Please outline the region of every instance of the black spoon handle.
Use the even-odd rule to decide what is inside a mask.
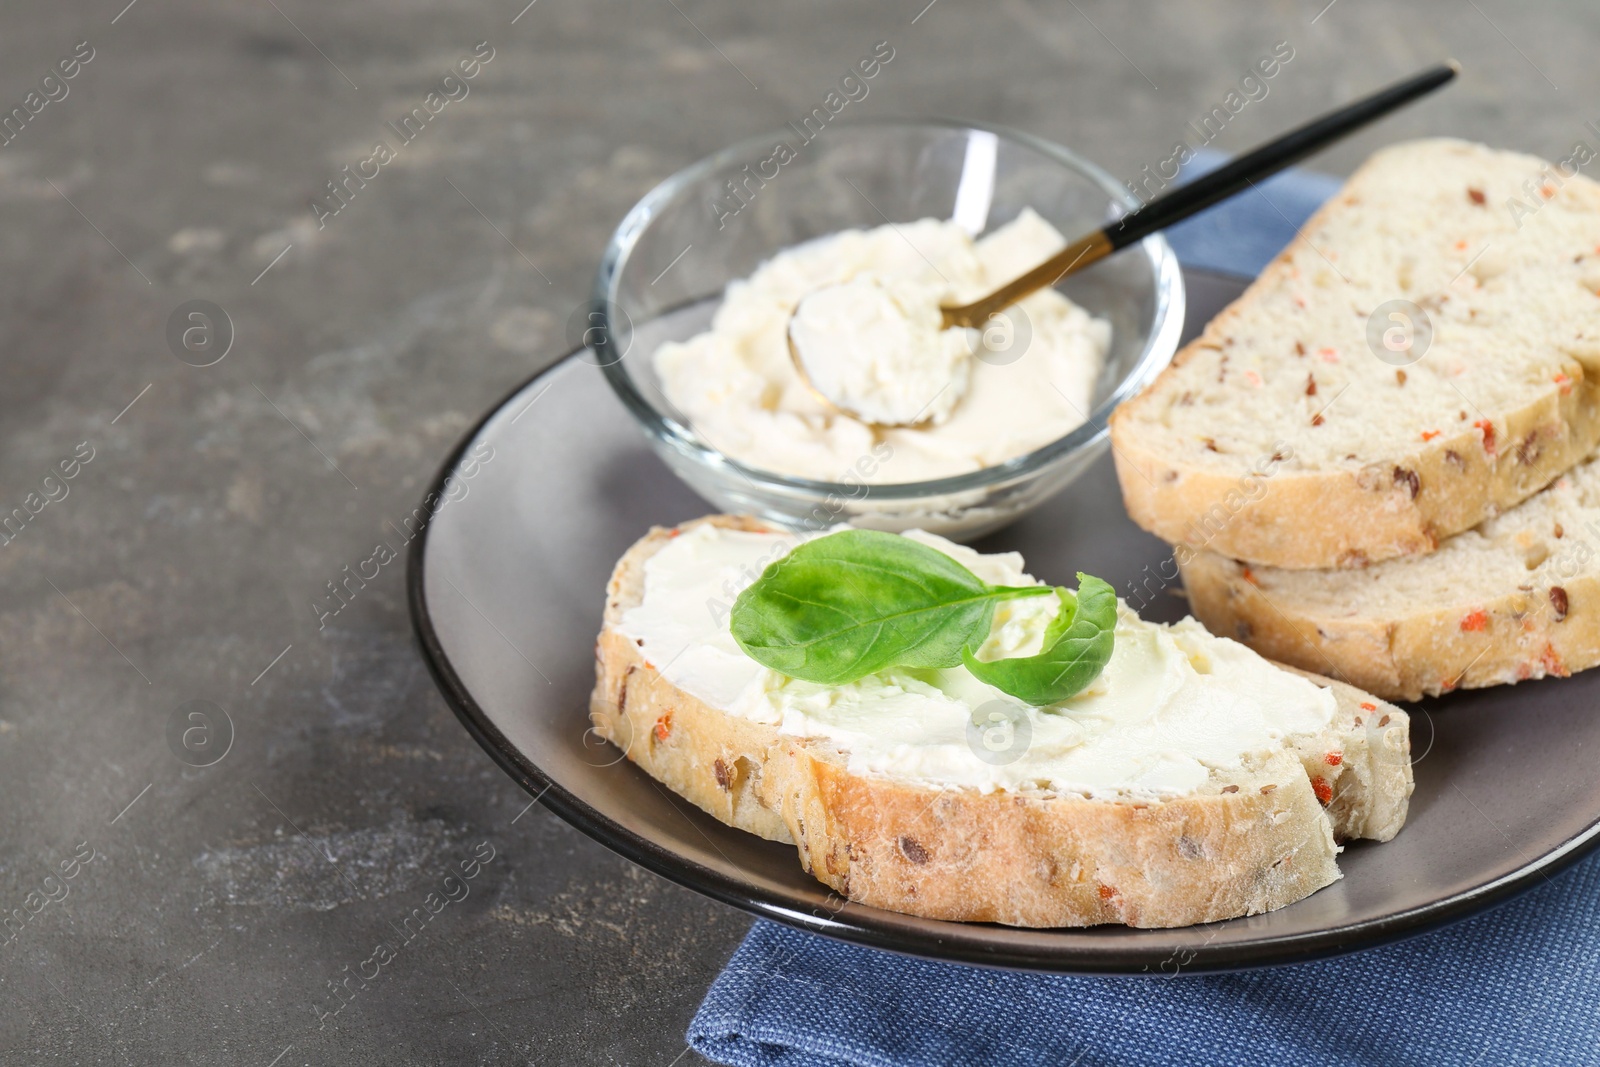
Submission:
[[[1365,125],[1441,87],[1455,77],[1460,67],[1453,61],[1432,68],[1310,122],[1235,159],[1225,165],[1147,203],[1103,229],[1115,251],[1170,226],[1303,159]]]
[[[1459,65],[1451,60],[1306,124],[1146,204],[1100,230],[1082,236],[1054,256],[986,296],[965,305],[941,308],[943,326],[980,327],[993,315],[1031,293],[1054,284],[1110,254],[1197,213],[1300,160],[1365,125],[1446,84],[1458,74]]]

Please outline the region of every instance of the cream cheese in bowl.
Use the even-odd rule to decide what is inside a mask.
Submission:
[[[959,475],[1006,462],[1062,437],[1086,421],[1111,338],[1111,327],[1051,288],[1029,296],[984,330],[938,329],[937,306],[972,300],[1023,273],[1064,246],[1063,236],[1030,208],[976,242],[957,222],[932,220],[838,233],[781,251],[743,280],[731,281],[708,330],[684,341],[662,344],[653,356],[662,391],[706,443],[735,461],[781,474],[832,482],[855,470],[870,484],[917,482]],[[807,368],[823,393],[847,398],[857,417],[826,404],[798,372],[790,355],[787,331],[798,305],[813,293],[795,322],[797,344],[811,335],[843,342],[807,348]],[[887,429],[872,425],[894,412],[915,413],[918,425]],[[864,472],[859,462],[864,455],[887,456]],[[845,284],[870,279],[872,287]]]
[[[965,541],[999,529],[1044,503],[1083,475],[1107,451],[1106,421],[1115,407],[1150,381],[1175,353],[1184,318],[1184,288],[1175,255],[1158,234],[1013,305],[977,335],[954,331],[959,347],[926,344],[933,312],[993,292],[1063,248],[1062,236],[1093,232],[1139,201],[1118,179],[1067,149],[1014,130],[939,120],[883,120],[841,124],[803,142],[781,129],[727,147],[665,179],[628,211],[601,257],[591,303],[569,319],[569,336],[602,371],[662,464],[721,512],[754,515],[790,528],[821,529],[842,523],[883,530],[924,529]],[[794,367],[787,328],[803,297],[858,279],[888,282],[904,315],[880,300],[820,307],[819,334],[834,337],[839,316],[863,319],[872,346],[837,353],[829,392],[814,392]],[[839,417],[875,405],[877,414],[919,414],[915,426],[888,428],[889,419]],[[763,160],[785,159],[777,174]]]

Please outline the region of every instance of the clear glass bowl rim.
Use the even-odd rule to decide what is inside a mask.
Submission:
[[[872,499],[904,501],[984,489],[1041,471],[1059,459],[1094,446],[1107,435],[1110,412],[1149,382],[1172,359],[1184,321],[1185,294],[1177,256],[1160,233],[1141,240],[1139,251],[1153,262],[1156,308],[1146,342],[1133,368],[1080,427],[1033,451],[989,467],[939,479],[868,485]],[[861,484],[806,479],[746,465],[702,443],[689,429],[660,410],[643,395],[620,359],[602,361],[602,368],[612,388],[649,433],[708,466],[726,468],[755,484],[812,496],[850,497],[860,492]],[[615,301],[614,284],[637,240],[661,206],[691,182],[768,146],[789,131],[775,129],[734,143],[669,176],[644,195],[622,220],[604,250],[592,293],[593,306],[601,313],[605,337],[612,336],[608,315]],[[1138,208],[1140,200],[1107,171],[1062,146],[1031,134],[984,122],[934,118],[875,118],[847,121],[840,128],[896,127],[988,132],[1031,149],[1087,177],[1124,209]]]

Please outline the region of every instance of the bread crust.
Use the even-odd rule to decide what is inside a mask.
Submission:
[[[1125,403],[1110,420],[1116,470],[1128,514],[1138,525],[1172,544],[1284,569],[1351,568],[1380,560],[1432,552],[1443,538],[1470,528],[1533,495],[1589,455],[1600,442],[1600,393],[1574,360],[1568,375],[1580,379],[1564,397],[1557,386],[1529,405],[1495,416],[1531,462],[1520,462],[1517,446],[1488,457],[1475,431],[1438,438],[1407,457],[1367,464],[1359,470],[1273,474],[1257,480],[1184,462],[1146,446],[1126,425],[1141,398]],[[1192,346],[1205,343],[1215,330],[1227,330],[1225,311]]]
[[[1567,581],[1561,588],[1561,611],[1551,610],[1548,589],[1510,589],[1496,597],[1454,596],[1445,589],[1434,602],[1418,604],[1404,616],[1335,615],[1309,609],[1287,597],[1274,596],[1271,576],[1211,552],[1195,553],[1180,569],[1193,613],[1211,632],[1239,640],[1267,657],[1306,669],[1326,671],[1387,699],[1411,701],[1461,688],[1479,688],[1550,676],[1562,677],[1600,664],[1600,578],[1585,574]]]
[[[1149,387],[1114,411],[1109,423],[1116,470],[1129,516],[1140,526],[1169,542],[1258,564],[1293,569],[1341,568],[1432,551],[1443,538],[1470,528],[1530,496],[1588,456],[1600,443],[1600,382],[1574,354],[1562,364],[1566,381],[1552,381],[1530,402],[1517,408],[1489,412],[1498,442],[1491,450],[1471,423],[1421,442],[1403,456],[1363,457],[1364,464],[1350,469],[1275,473],[1253,479],[1235,467],[1207,463],[1205,453],[1185,454],[1159,448],[1139,434],[1138,419],[1180,380],[1181,367],[1204,351],[1219,351],[1244,329],[1242,320],[1264,296],[1281,288],[1295,274],[1298,239],[1285,248],[1250,286],[1175,357]],[[1346,193],[1329,200],[1301,229],[1315,233],[1355,195]],[[1347,189],[1355,186],[1371,162],[1353,174]]]
[[[596,647],[596,686],[591,697],[591,721],[600,735],[617,746],[650,775],[723,822],[771,840],[794,843],[784,820],[761,800],[762,777],[769,751],[777,736],[774,728],[719,712],[671,684],[617,628],[622,613],[643,599],[643,562],[679,531],[656,526],[619,560],[608,586],[604,623]],[[764,531],[771,527],[752,518],[715,516],[683,525],[684,530],[705,521],[729,529]]]
[[[1202,794],[1155,802],[1092,800],[1076,796],[948,788],[849,772],[846,756],[824,741],[781,735],[775,727],[724,714],[672,685],[618,628],[622,614],[642,596],[642,563],[678,532],[656,527],[622,557],[610,582],[590,714],[597,730],[648,773],[726,824],[796,845],[804,869],[852,901],[923,917],[1035,927],[1085,926],[1111,922],[1143,927],[1173,927],[1265,912],[1300,899],[1338,878],[1336,834],[1390,839],[1402,824],[1411,787],[1408,721],[1403,712],[1333,683],[1341,712],[1333,730],[1234,778],[1250,784],[1225,794],[1219,779]],[[699,521],[735,529],[768,530],[756,520],[715,515]]]

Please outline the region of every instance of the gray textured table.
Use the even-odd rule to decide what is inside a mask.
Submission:
[[[1468,68],[1462,83],[1318,161],[1343,172],[1379,143],[1437,131],[1563,158],[1578,139],[1600,146],[1599,11],[1591,4],[1325,2],[1173,5],[897,0],[866,5],[410,0],[317,5],[306,0],[11,0],[0,16],[0,626],[0,1025],[0,1063],[410,1064],[515,1062],[689,1064],[681,1034],[703,991],[747,927],[747,918],[639,871],[534,807],[466,737],[435,691],[413,645],[403,601],[403,561],[369,564],[449,445],[494,398],[560,352],[610,227],[657,180],[724,143],[803,116],[881,39],[897,52],[851,115],[944,114],[1010,124],[1074,146],[1128,179],[1155,162],[1281,41],[1295,56],[1215,137],[1235,150],[1339,100],[1452,53]],[[326,584],[375,565],[379,572],[335,616]],[[374,964],[372,948],[410,917],[413,933],[393,959]],[[389,128],[420,106],[428,121]],[[474,77],[443,81],[465,59]]]

